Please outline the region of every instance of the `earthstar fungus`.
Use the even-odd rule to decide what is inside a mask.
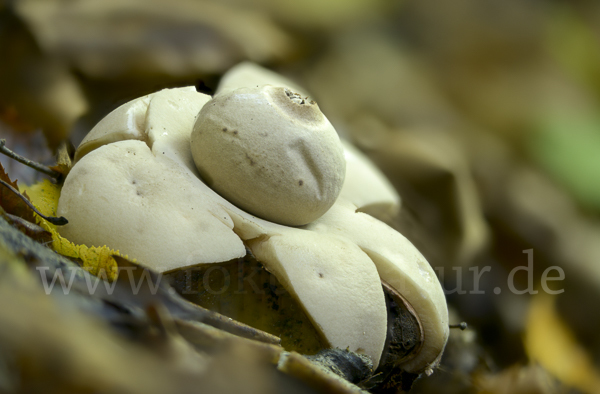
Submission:
[[[303,214],[304,226],[292,227],[259,218],[240,208],[244,203],[243,194],[234,204],[219,194],[204,182],[196,165],[210,149],[199,145],[213,143],[209,137],[205,142],[192,136],[194,128],[202,128],[202,117],[211,111],[205,106],[224,100],[240,88],[248,88],[257,95],[277,94],[289,101],[288,91],[298,91],[283,78],[252,64],[244,63],[233,68],[223,78],[223,87],[214,98],[196,92],[193,87],[163,90],[132,101],[116,109],[96,125],[78,148],[76,155],[77,162],[65,180],[58,206],[58,215],[65,216],[70,222],[59,230],[67,239],[90,246],[107,245],[137,259],[139,263],[159,272],[168,272],[193,266],[223,262],[244,256],[248,247],[256,257],[300,303],[328,345],[366,354],[377,368],[386,341],[387,313],[382,281],[401,295],[420,324],[422,335],[420,347],[408,357],[399,361],[399,367],[410,373],[430,372],[438,364],[448,337],[448,314],[444,294],[432,268],[414,246],[399,233],[360,209],[375,206],[392,213],[399,208],[399,198],[375,167],[346,173],[344,185],[337,185],[339,196],[329,208],[311,218]],[[220,125],[222,134],[247,126],[238,120],[235,125]],[[354,186],[347,186],[349,182],[360,185],[364,181],[374,191],[371,195]],[[344,163],[341,170],[334,166],[333,179],[344,179]],[[333,148],[334,160],[350,156],[347,149],[338,152]],[[214,183],[230,174],[225,172],[214,177]],[[251,204],[253,208],[262,208],[260,199]],[[351,165],[362,167],[362,158]],[[212,168],[204,177],[211,178]]]

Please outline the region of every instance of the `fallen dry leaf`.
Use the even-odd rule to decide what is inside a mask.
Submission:
[[[494,374],[490,373],[478,376],[476,380],[477,394],[557,394],[560,392],[557,383],[547,371],[542,367],[535,364],[524,366],[515,366]]]
[[[245,59],[261,62],[279,61],[290,55],[293,47],[291,38],[267,16],[247,8],[233,7],[226,3],[214,1],[174,0],[166,7],[163,1],[115,0],[99,2],[88,0],[73,2],[61,0],[26,0],[16,4],[18,13],[26,20],[43,49],[48,53],[60,56],[90,77],[107,79],[122,78],[135,79],[153,77],[195,77],[199,74],[218,73]]]
[[[556,313],[555,306],[555,298],[545,294],[539,294],[532,298],[525,334],[524,342],[528,355],[533,361],[538,362],[556,377],[566,384],[586,393],[596,393],[600,385],[600,374],[593,364],[590,356],[582,345],[577,342],[569,328]]]
[[[8,213],[19,217],[32,223],[35,223],[35,218],[33,210],[27,205],[20,196],[9,189],[9,188],[4,185],[0,184],[0,206]],[[8,184],[17,191],[20,189],[17,184],[17,180],[13,181],[12,182],[5,170],[0,162],[0,179]],[[22,194],[29,199],[26,192]]]
[[[74,153],[74,149],[71,144],[70,144],[65,141],[58,147],[56,155],[56,164],[49,168],[55,171],[62,175],[58,181],[64,180],[70,170],[72,166],[72,161]]]
[[[15,15],[12,3],[1,10],[2,26],[0,33],[0,69],[0,108],[12,108],[12,112],[17,114],[19,119],[24,119],[28,125],[41,128],[49,146],[53,149],[69,135],[70,130],[74,123],[88,108],[88,103],[78,82],[62,59],[43,53],[23,22]]]

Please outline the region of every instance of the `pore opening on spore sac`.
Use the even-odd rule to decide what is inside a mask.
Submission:
[[[296,103],[302,105],[307,103],[307,101],[308,97],[304,98],[299,94],[291,91],[292,90],[286,89],[285,88],[285,93],[289,99]]]

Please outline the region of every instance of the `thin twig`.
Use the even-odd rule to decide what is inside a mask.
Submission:
[[[24,196],[17,190],[5,181],[0,180],[0,184],[6,187],[11,191],[19,196],[33,211],[46,220],[52,224],[60,226],[68,223],[67,219],[63,217],[54,217],[46,216],[39,212],[33,204]]]
[[[5,145],[7,140],[3,139],[0,139],[0,153],[1,153],[17,161],[30,167],[51,177],[57,179],[63,175],[56,171],[40,163],[33,161],[21,156],[9,149]]]
[[[468,326],[466,322],[462,322],[458,324],[451,324],[450,323],[449,328],[454,329],[458,328],[459,329],[462,331],[463,331],[468,328]]]

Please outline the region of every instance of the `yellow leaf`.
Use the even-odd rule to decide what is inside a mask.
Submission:
[[[85,245],[78,245],[71,242],[59,234],[55,226],[36,214],[36,220],[39,225],[52,234],[52,248],[58,253],[67,257],[81,260],[83,268],[92,274],[101,276],[111,281],[115,279],[117,273],[118,267],[113,255],[120,255],[120,253],[106,246],[98,247],[89,247]],[[30,186],[21,187],[21,190],[26,190],[32,202],[42,214],[49,216],[56,216],[56,211],[60,194],[61,187],[46,180]]]
[[[532,298],[525,335],[524,342],[527,353],[532,360],[538,362],[547,370],[564,383],[575,388],[587,393],[596,393],[600,384],[600,374],[594,368],[589,355],[577,341],[569,328],[555,312],[555,298],[549,295],[540,294]]]

